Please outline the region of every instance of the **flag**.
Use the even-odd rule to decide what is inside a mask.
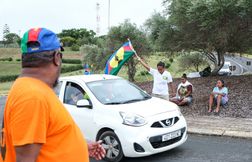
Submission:
[[[121,68],[125,63],[126,62],[135,54],[135,51],[133,47],[132,46],[130,41],[129,41],[125,43],[124,42],[123,46],[110,56],[110,57],[106,64],[105,70],[105,74],[117,75]]]

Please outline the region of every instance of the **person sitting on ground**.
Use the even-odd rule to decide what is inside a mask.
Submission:
[[[173,97],[176,95],[175,90],[174,88],[171,74],[167,71],[165,69],[165,63],[164,63],[160,61],[157,65],[157,69],[153,69],[138,56],[136,56],[139,61],[148,71],[153,77],[154,79],[153,85],[152,94],[153,97],[157,97],[162,99],[169,100],[169,89],[172,91],[171,97],[172,95]],[[169,85],[169,88],[168,87]]]
[[[214,111],[215,113],[219,113],[221,104],[223,106],[227,104],[228,100],[228,89],[229,88],[225,87],[224,82],[223,80],[218,80],[217,83],[216,87],[215,87],[210,95],[209,102],[209,107],[208,111],[209,113],[212,112],[212,107],[214,103],[217,105],[216,109]]]
[[[187,80],[187,75],[185,74],[183,74],[181,78],[181,83],[178,85],[176,97],[173,97],[170,101],[175,103],[180,106],[182,106],[187,105],[191,103],[193,98],[192,97],[193,87],[191,83]]]

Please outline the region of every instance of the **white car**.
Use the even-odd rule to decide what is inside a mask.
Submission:
[[[81,76],[73,76],[60,78],[58,87],[55,90],[60,99],[68,110],[88,141],[92,141],[103,140],[103,147],[107,150],[105,160],[108,161],[115,162],[119,161],[124,157],[139,157],[151,155],[169,150],[179,146],[187,140],[187,125],[185,120],[179,109],[179,107],[172,103],[158,98],[152,97],[132,83],[119,77],[108,75],[85,75]]]
[[[224,64],[222,68],[220,69],[218,73],[220,74],[218,75],[228,75],[228,76],[232,74],[231,69],[230,71],[231,63],[229,62],[224,62]]]

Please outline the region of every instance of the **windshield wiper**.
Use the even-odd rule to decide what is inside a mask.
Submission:
[[[123,104],[136,102],[146,100],[150,98],[151,97],[146,97],[142,99],[134,99],[126,101],[123,102]]]
[[[133,99],[125,101],[117,102],[113,102],[105,103],[105,105],[114,105],[123,104],[136,102],[146,100],[152,98],[149,96],[145,96],[144,98],[140,99]]]
[[[123,104],[125,102],[108,102],[110,103],[105,103],[105,105],[114,105]]]

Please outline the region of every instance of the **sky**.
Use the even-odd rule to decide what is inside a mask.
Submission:
[[[85,28],[96,31],[97,27],[97,20],[96,22],[97,13],[96,4],[99,3],[100,5],[99,13],[100,17],[100,35],[106,34],[108,30],[108,2],[110,1],[110,26],[116,26],[123,22],[126,19],[130,19],[131,22],[137,24],[137,26],[141,26],[155,11],[159,12],[163,10],[162,3],[163,0],[40,0],[41,1],[33,0],[0,0],[0,40],[2,40],[2,36],[4,24],[8,24],[10,28],[10,32],[18,33],[21,37],[24,32],[33,27],[45,27],[57,33],[61,32],[62,29],[81,28]]]

